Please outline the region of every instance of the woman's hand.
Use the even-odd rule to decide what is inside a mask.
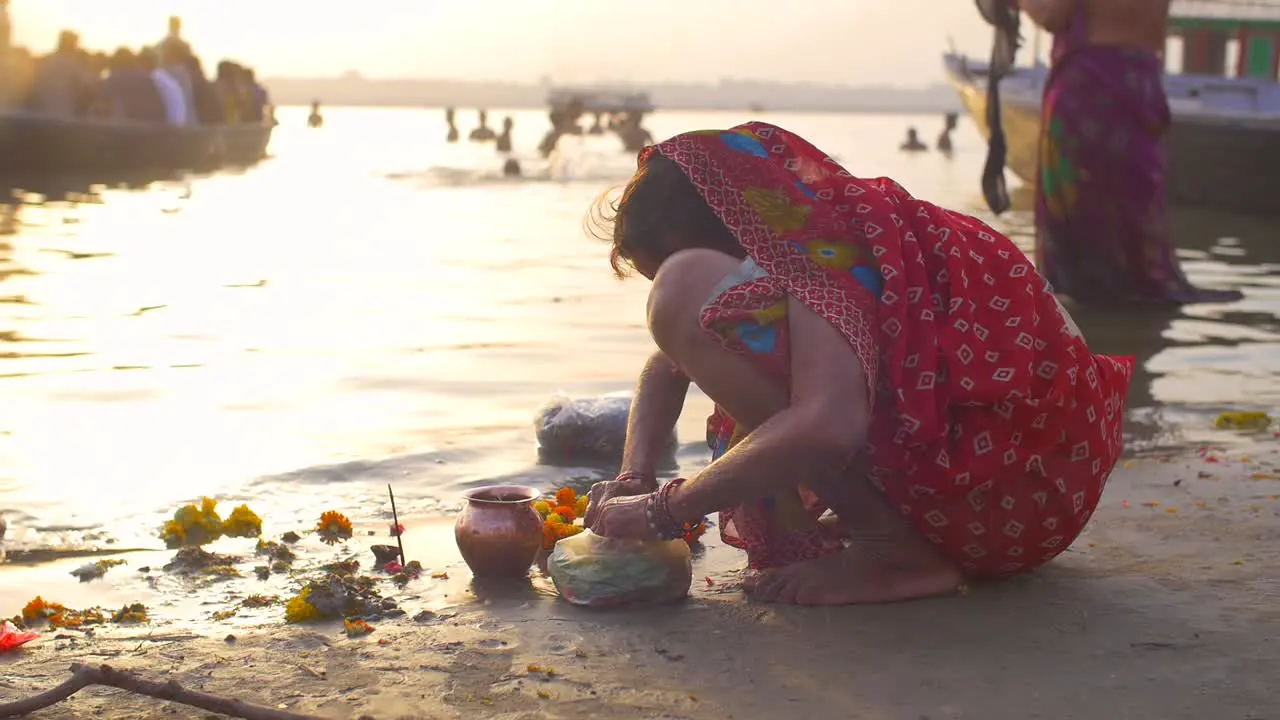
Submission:
[[[649,482],[635,478],[631,479],[604,481],[593,484],[588,494],[588,508],[584,518],[584,525],[589,528],[593,528],[595,521],[604,505],[611,499],[629,497],[648,494],[656,489],[656,482]]]
[[[649,494],[623,497],[616,497],[602,504],[591,528],[592,532],[603,537],[649,540],[659,539],[649,524],[646,512]]]

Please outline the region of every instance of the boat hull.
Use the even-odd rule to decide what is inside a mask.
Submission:
[[[0,175],[7,179],[57,175],[98,176],[105,182],[116,176],[161,175],[185,171],[209,171],[228,166],[247,166],[264,159],[273,128],[271,124],[178,127],[165,125],[54,118],[32,114],[16,113],[0,115]]]
[[[1273,189],[1280,183],[1280,114],[1178,110],[1183,89],[1191,94],[1196,79],[1190,79],[1172,89],[1173,122],[1167,139],[1168,171],[1166,182],[1168,199],[1172,204],[1232,212],[1263,215],[1280,215],[1280,204]],[[1026,183],[1033,183],[1037,173],[1040,118],[1040,94],[1042,77],[1027,78],[1012,76],[1001,84],[1001,116],[1008,148],[1007,167]],[[985,74],[984,66],[968,66],[962,58],[946,57],[947,77],[984,138],[989,138]],[[1198,81],[1222,87],[1236,85],[1231,80],[1206,78]],[[1252,84],[1238,83],[1241,91],[1252,89]]]

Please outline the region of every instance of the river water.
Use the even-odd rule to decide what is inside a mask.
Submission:
[[[227,503],[249,501],[273,532],[313,523],[319,511],[336,508],[367,521],[386,515],[385,485],[393,482],[404,514],[449,512],[465,488],[513,478],[545,487],[573,478],[584,483],[601,471],[537,466],[532,417],[556,393],[580,396],[628,389],[651,346],[643,326],[644,281],[617,282],[609,273],[605,247],[583,234],[583,216],[598,194],[625,181],[635,164],[612,137],[569,138],[550,163],[535,156],[547,120],[541,112],[515,112],[515,144],[526,178],[504,179],[492,146],[446,145],[442,112],[395,109],[331,109],[323,130],[306,130],[304,109],[283,109],[269,160],[249,170],[131,189],[74,188],[20,196],[0,207],[0,511],[10,520],[9,548],[157,547],[156,527],[179,504],[207,494]],[[1280,223],[1180,212],[1174,225],[1186,270],[1198,282],[1244,290],[1244,301],[1160,315],[1078,313],[1077,320],[1098,351],[1137,356],[1141,368],[1131,391],[1129,430],[1132,452],[1225,440],[1210,423],[1222,409],[1272,409],[1280,398]],[[941,116],[754,115],[804,134],[859,175],[892,175],[918,196],[981,216],[1031,249],[1031,216],[1024,208],[994,220],[985,212],[977,186],[986,147],[970,124],[962,122],[953,156],[901,154],[895,149],[909,124],[931,138]],[[706,462],[701,428],[709,403],[695,392],[680,424],[682,466]],[[740,114],[659,113],[648,123],[656,136],[741,122]],[[474,118],[462,113],[464,136]]]

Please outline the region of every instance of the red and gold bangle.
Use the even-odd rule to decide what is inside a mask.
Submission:
[[[645,509],[647,522],[650,528],[658,538],[665,540],[674,540],[684,536],[685,528],[683,524],[676,521],[669,511],[669,499],[672,492],[685,482],[686,478],[676,478],[649,495]]]

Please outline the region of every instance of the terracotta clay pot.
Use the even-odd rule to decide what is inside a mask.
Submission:
[[[468,503],[458,517],[455,526],[455,537],[463,559],[477,578],[516,578],[525,577],[543,542],[543,520],[533,508],[533,502],[541,495],[535,488],[509,485],[478,488],[463,494]]]

